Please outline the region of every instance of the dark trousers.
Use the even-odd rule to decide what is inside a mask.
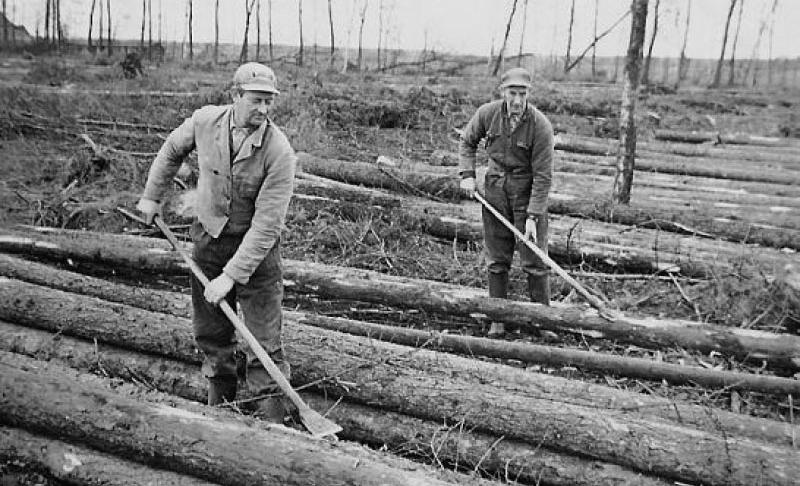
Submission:
[[[234,310],[238,301],[244,323],[289,380],[290,376],[289,365],[284,356],[281,334],[282,326],[281,304],[283,295],[282,273],[278,241],[244,286],[236,283],[226,299]],[[208,379],[236,381],[237,374],[235,329],[219,307],[205,301],[203,285],[193,276],[191,280],[193,311],[193,323],[196,342],[204,357],[202,371]],[[215,239],[205,232],[199,223],[195,222],[192,228],[192,236],[194,243],[193,257],[208,278],[212,280],[222,273],[222,269],[237,250],[241,242],[241,236],[222,235]],[[246,379],[248,388],[253,394],[271,393],[277,391],[277,386],[269,376],[250,348],[246,345],[247,367]]]
[[[483,208],[482,216],[484,232],[484,240],[489,274],[507,274],[510,269],[515,249],[519,244],[520,260],[523,271],[528,275],[537,276],[547,275],[548,271],[547,267],[535,253],[515,238],[514,234],[487,209]],[[531,174],[497,173],[491,171],[486,173],[485,184],[485,199],[490,204],[520,231],[524,234],[532,183]],[[549,225],[547,214],[537,220],[537,234],[536,245],[546,253],[548,248],[548,233]]]

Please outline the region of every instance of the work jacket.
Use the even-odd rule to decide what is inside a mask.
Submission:
[[[511,131],[506,105],[503,100],[496,100],[480,106],[463,131],[459,147],[460,171],[462,177],[475,177],[476,153],[481,140],[485,138],[485,147],[489,160],[488,174],[510,174],[524,175],[529,174],[532,179],[531,190],[527,212],[531,216],[536,217],[546,212],[548,197],[552,181],[554,141],[552,126],[547,118],[533,106],[528,103],[515,129]]]
[[[231,161],[230,132],[233,105],[221,106],[206,106],[196,111],[171,133],[157,155],[150,170],[143,197],[159,202],[167,190],[184,159],[193,149],[197,149],[199,172],[196,207],[197,217],[206,232],[214,238],[224,235],[241,235],[242,241],[234,255],[222,270],[237,283],[246,284],[253,272],[279,239],[293,190],[293,182],[296,165],[296,156],[285,135],[268,119],[245,139],[235,158]]]

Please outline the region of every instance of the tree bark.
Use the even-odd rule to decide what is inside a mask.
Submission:
[[[142,0],[142,16],[140,30],[140,50],[142,51],[144,50],[145,32],[146,23],[147,5],[146,0]]]
[[[727,41],[730,23],[731,18],[737,2],[737,0],[731,0],[730,6],[728,11],[724,29],[721,51],[719,59],[717,63],[713,80],[711,87],[716,88],[720,86],[722,67],[724,60],[725,51],[727,46]]]
[[[188,0],[188,47],[189,57],[190,63],[193,59],[193,0]]]
[[[48,45],[50,42],[50,28],[51,10],[51,6],[52,0],[45,0],[45,18],[44,23],[45,37],[45,41]]]
[[[423,459],[495,474],[506,474],[520,481],[553,485],[639,485],[666,486],[666,481],[642,475],[626,468],[596,460],[589,460],[555,452],[519,441],[499,439],[493,435],[466,430],[457,424],[444,424],[342,400],[334,404],[316,394],[301,392],[303,398],[314,410],[327,410],[326,415],[344,428],[339,438],[387,447],[393,451],[414,451]],[[114,346],[102,345],[99,352],[92,342],[63,336],[55,341],[51,333],[0,322],[0,349],[34,357],[46,356],[49,361],[55,361],[85,372],[97,372],[100,366],[104,376],[130,381],[147,383],[162,392],[205,403],[207,381],[194,362],[177,361],[157,356],[129,351]]]
[[[106,41],[107,43],[107,53],[108,57],[113,56],[113,48],[112,25],[111,4],[111,0],[106,0],[106,9],[107,31]]]
[[[270,62],[274,61],[273,45],[272,14],[272,0],[268,0],[268,46]]]
[[[358,70],[362,72],[363,66],[362,67],[363,56],[363,31],[365,23],[365,18],[368,5],[368,0],[363,0],[362,7],[360,11],[360,24],[358,36],[358,43],[357,60]]]
[[[659,10],[660,0],[656,0],[653,13],[653,30],[651,34],[647,55],[645,59],[641,80],[641,84],[648,87],[650,83],[650,69],[654,44],[658,31]]]
[[[575,0],[572,0],[571,4],[570,13],[570,18],[568,30],[567,46],[566,51],[565,57],[564,72],[568,72],[568,66],[570,65],[572,38],[574,22],[575,4]]]
[[[152,25],[152,0],[148,0],[147,10],[148,12],[148,60],[151,61],[152,59],[153,46]]]
[[[503,42],[501,47],[498,53],[494,67],[492,72],[492,76],[497,76],[501,66],[505,52],[511,27],[516,9],[518,0],[513,0],[511,9],[506,26]]]
[[[261,46],[261,12],[260,10],[261,0],[256,0],[256,29],[257,33],[256,56],[256,62],[261,62],[260,52]]]
[[[49,477],[67,484],[79,484],[89,486],[150,486],[158,484],[181,486],[212,486],[216,483],[210,483],[197,478],[149,467],[103,452],[40,435],[16,428],[0,426],[0,459],[7,462],[23,463],[27,467],[44,473]]]
[[[108,385],[100,379],[88,380],[73,371],[51,364],[42,367],[40,362],[3,352],[0,357],[2,392],[0,396],[0,420],[11,426],[40,430],[57,431],[60,438],[84,441],[91,447],[107,450],[159,467],[174,469],[225,485],[266,484],[306,485],[310,484],[419,485],[461,484],[442,481],[430,477],[432,470],[412,471],[410,462],[378,455],[352,446],[315,440],[305,435],[276,426],[263,429],[252,426],[230,414],[195,405],[175,397],[168,397],[177,407],[153,401],[138,400],[108,390]],[[461,475],[460,481],[475,484],[479,482]]]
[[[736,49],[738,41],[740,31],[743,9],[744,4],[744,0],[739,0],[739,6],[736,29],[734,34],[731,52],[728,65],[729,69],[728,86],[733,86],[735,83],[735,63]]]
[[[308,315],[301,320],[304,324],[416,347],[423,346],[452,351],[463,354],[483,356],[556,366],[575,366],[586,371],[636,378],[641,378],[659,382],[663,380],[673,384],[697,384],[706,387],[756,391],[780,395],[793,394],[800,397],[800,381],[767,375],[756,375],[659,362],[646,359],[623,357],[594,352],[457,335],[322,316]],[[46,265],[0,254],[0,275],[69,292],[78,293],[158,312],[175,314],[184,317],[190,317],[190,304],[185,294],[165,294],[163,299],[155,298],[152,292],[146,289],[140,290],[72,272],[57,270]],[[785,270],[780,279],[790,298],[800,302],[800,272]]]
[[[466,359],[333,333],[309,327],[292,336],[287,328],[287,356],[314,356],[300,363],[292,364],[304,383],[317,382],[332,396],[349,396],[362,403],[378,403],[390,410],[432,420],[450,419],[481,431],[599,459],[670,479],[719,485],[749,485],[761,480],[769,484],[790,485],[800,472],[795,450],[726,434],[722,436],[652,419],[628,411],[630,407],[641,408],[638,403],[605,402],[595,395],[601,387],[582,383],[577,397],[566,399],[564,389],[570,381],[512,369],[504,370],[502,377],[491,378],[492,370],[503,368]],[[58,303],[60,315],[49,309],[49,316],[62,316],[62,332],[68,335],[77,332],[102,342],[125,342],[128,347],[152,346],[151,352],[169,351],[170,337],[181,339],[172,346],[191,347],[189,320],[165,319],[148,320],[146,313],[107,303],[51,291],[40,297]],[[19,375],[10,370],[2,372],[2,381],[11,381],[5,388],[11,397],[23,394],[27,382],[31,396],[47,402],[47,392],[33,384],[33,377]],[[18,294],[19,305],[26,308],[25,319],[38,326],[47,325],[43,316],[30,315],[42,310],[31,307],[31,295]],[[0,401],[0,419],[30,405],[30,398],[10,403],[4,396]],[[142,324],[152,337],[136,336],[136,331]],[[148,423],[160,430],[170,430],[149,417]],[[80,397],[82,393],[69,386],[70,396]],[[453,372],[459,362],[463,363],[464,372]],[[118,322],[130,323],[121,333]],[[55,410],[59,416],[70,415],[63,410]],[[98,329],[86,329],[92,320]],[[327,379],[333,376],[337,378],[331,385]],[[241,451],[229,444],[225,449]],[[100,407],[101,416],[110,412]],[[349,383],[345,389],[339,383]]]
[[[681,83],[685,78],[688,72],[689,62],[685,54],[688,41],[688,36],[691,14],[691,0],[687,0],[686,13],[686,17],[683,40],[679,60],[677,73],[677,77],[675,85],[676,89],[677,90]]]
[[[636,145],[636,131],[635,118],[639,79],[643,52],[642,51],[646,22],[648,0],[632,0],[631,10],[632,14],[631,31],[625,67],[625,81],[622,97],[620,123],[620,150],[625,151],[617,155],[618,163],[617,171],[612,190],[614,201],[618,203],[628,204],[630,200],[630,193],[632,188],[635,163]]]

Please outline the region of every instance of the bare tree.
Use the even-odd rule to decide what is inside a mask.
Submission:
[[[574,22],[575,4],[575,0],[572,0],[571,5],[570,14],[570,18],[568,30],[568,35],[566,53],[564,67],[564,73],[568,72],[567,68],[570,64],[572,38]]]
[[[274,57],[273,50],[273,38],[272,33],[273,35],[272,22],[272,0],[268,0],[268,46],[270,62],[273,62]]]
[[[498,53],[492,73],[493,76],[496,76],[498,72],[503,61],[504,53],[506,48],[510,30],[516,10],[518,0],[513,0],[511,9],[506,26],[504,38],[502,45]]]
[[[46,0],[45,17],[45,22],[44,26],[45,34],[45,42],[49,44],[50,42],[50,28],[51,10],[51,6],[52,0]]]
[[[140,50],[143,50],[145,37],[146,17],[147,9],[146,0],[142,0],[142,12],[140,40]]]
[[[768,54],[767,67],[767,85],[770,86],[772,85],[773,63],[773,44],[774,38],[775,16],[773,11],[771,18],[769,32]]]
[[[647,13],[648,9],[648,0],[632,0],[631,9],[632,18],[631,25],[631,31],[625,67],[625,80],[622,97],[620,123],[620,139],[617,170],[612,191],[615,202],[626,204],[630,203],[630,193],[632,188],[636,148],[636,136],[635,113],[640,75],[639,71],[642,62]]]
[[[682,81],[684,80],[688,72],[689,61],[686,55],[686,49],[688,41],[688,37],[691,15],[691,8],[692,0],[687,0],[686,15],[684,34],[679,60],[675,88],[677,89]]]
[[[304,51],[303,28],[302,0],[298,0],[298,11],[299,33],[299,50],[298,65],[302,66],[304,62]]]
[[[517,67],[521,66],[523,51],[524,40],[526,31],[527,19],[528,0],[524,0],[522,26],[521,30],[520,42],[517,60]]]
[[[358,47],[357,62],[358,70],[361,71],[362,69],[363,53],[363,32],[368,4],[368,0],[363,0],[362,5],[360,12],[360,24],[358,38]]]
[[[335,46],[335,41],[334,26],[332,14],[332,7],[331,0],[327,0],[328,10],[328,15],[330,35],[330,67],[332,68],[334,64]]]
[[[189,60],[192,61],[193,59],[193,0],[188,0],[188,50]]]
[[[214,49],[213,53],[214,59],[214,63],[218,65],[219,59],[219,0],[215,0],[214,25]]]
[[[98,25],[99,29],[98,35],[99,49],[102,50],[104,42],[104,7],[103,0],[99,0],[98,19]]]
[[[652,57],[652,53],[658,30],[659,12],[659,8],[660,0],[655,1],[654,8],[653,28],[648,48],[648,53],[644,63],[644,68],[643,68],[641,84],[646,86],[649,85],[649,75]]]
[[[354,22],[356,13],[357,3],[358,0],[352,0],[351,7],[351,11],[349,20],[347,24],[346,37],[346,41],[344,51],[342,69],[342,74],[346,73],[349,66],[350,48],[350,44],[353,27]]]
[[[598,14],[599,10],[599,0],[595,0],[594,7],[593,32],[593,38],[596,42],[597,37]],[[592,47],[592,59],[591,61],[592,77],[593,81],[596,77],[596,43],[595,41]]]
[[[260,62],[261,58],[260,56],[261,40],[261,10],[260,8],[261,4],[261,0],[256,0],[256,27],[257,33],[256,56],[256,62]]]
[[[737,0],[731,0],[730,6],[728,12],[724,30],[721,52],[715,71],[712,87],[716,88],[719,87],[721,78],[721,71],[724,59],[724,56],[726,48],[730,22]]]
[[[6,0],[2,0],[3,27],[3,39],[4,45],[8,45],[9,41],[8,28],[8,20]],[[91,40],[90,43],[91,46]]]
[[[728,86],[733,86],[735,81],[735,61],[736,49],[738,41],[740,31],[744,1],[745,0],[739,0],[738,6],[739,5],[736,29],[734,35],[732,46],[731,54],[729,60],[729,69]]]
[[[598,42],[612,31],[631,13],[630,10],[627,10],[605,31],[598,36],[596,36],[592,43],[583,50],[581,54],[576,57],[570,64],[565,67],[565,72],[571,71],[574,67],[578,65],[591,49],[595,47]],[[616,80],[616,74],[615,77]]]
[[[378,19],[378,31],[377,54],[377,67],[380,68],[381,66],[381,53],[383,33],[383,27],[384,5],[383,0],[379,0]]]
[[[246,16],[245,21],[245,26],[243,40],[239,58],[239,64],[246,62],[248,58],[248,38],[249,34],[250,20],[255,0],[244,0],[245,6],[245,12]]]
[[[745,83],[750,77],[751,71],[753,71],[755,66],[755,72],[753,73],[752,84],[754,87],[756,84],[758,60],[757,57],[760,47],[760,43],[770,17],[777,5],[777,0],[774,0],[771,12],[764,17],[761,21],[756,41],[755,43],[743,77]]]
[[[153,41],[152,32],[152,0],[148,0],[148,4],[147,8],[148,12],[148,60],[152,60],[152,39]]]
[[[106,40],[107,44],[107,54],[109,57],[113,55],[113,45],[112,28],[112,24],[111,5],[110,0],[106,0],[106,9],[107,31],[107,36]]]
[[[163,47],[162,38],[162,4],[161,0],[159,0],[159,4],[158,25],[158,44]]]
[[[96,0],[92,0],[89,17],[89,25],[87,41],[88,48],[92,51],[93,47],[92,32],[94,24],[94,14],[96,6]],[[4,7],[5,9],[5,0],[3,0]]]

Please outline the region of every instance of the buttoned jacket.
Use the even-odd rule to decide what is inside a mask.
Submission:
[[[216,239],[221,235],[241,235],[242,240],[237,251],[224,268],[223,272],[239,283],[245,285],[256,268],[279,239],[293,190],[293,182],[296,166],[296,156],[285,135],[268,119],[245,139],[238,153],[231,161],[230,128],[233,105],[203,107],[196,111],[171,133],[161,148],[152,165],[142,197],[160,202],[184,159],[193,149],[197,149],[199,172],[197,187],[196,216],[206,232]]]

